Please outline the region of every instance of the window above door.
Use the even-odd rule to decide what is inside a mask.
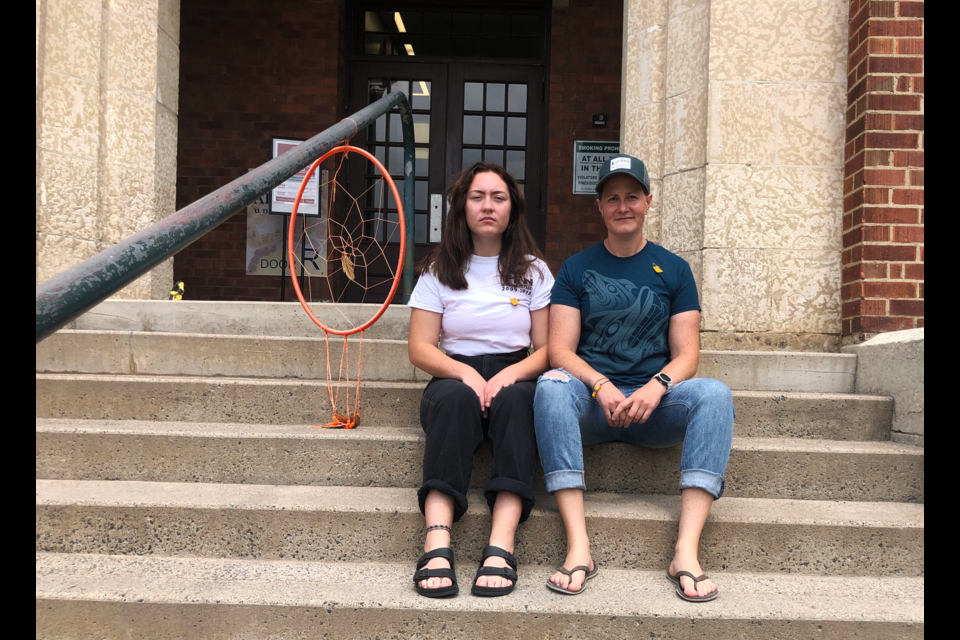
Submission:
[[[527,2],[521,0],[511,3],[415,3],[405,2],[383,3],[357,3],[353,20],[357,30],[353,55],[384,57],[450,59],[500,59],[541,61],[545,58],[546,36],[543,2]]]

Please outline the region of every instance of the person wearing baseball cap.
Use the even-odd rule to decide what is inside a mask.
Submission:
[[[700,305],[691,269],[685,260],[643,237],[643,224],[653,200],[648,172],[642,160],[623,154],[611,157],[601,169],[596,189],[598,210],[608,233],[604,240],[564,261],[551,293],[549,352],[552,368],[538,382],[534,406],[536,432],[546,489],[556,497],[566,530],[567,552],[565,563],[547,582],[547,588],[569,595],[581,594],[600,567],[592,560],[583,507],[584,475],[582,445],[614,441],[655,448],[683,445],[679,477],[681,512],[675,554],[665,573],[680,598],[692,602],[710,601],[719,595],[716,586],[703,572],[698,559],[699,538],[712,503],[723,494],[724,475],[732,440],[734,412],[730,388],[715,379],[694,378],[698,366]]]

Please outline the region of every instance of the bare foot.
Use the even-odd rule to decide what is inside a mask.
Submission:
[[[568,576],[558,571],[549,578],[550,582],[556,585],[571,591],[579,591],[582,587],[585,580],[585,573],[582,569]],[[566,558],[564,562],[563,567],[569,570],[576,566],[588,566],[592,571],[595,567],[591,557],[589,546],[582,549],[569,549]]]
[[[486,587],[497,588],[508,587],[512,585],[513,581],[502,576],[480,576],[476,581],[476,585],[480,587]],[[484,562],[482,566],[489,567],[501,567],[505,568],[509,566],[504,558],[497,556],[490,556]]]
[[[703,572],[696,555],[687,554],[677,551],[668,569],[670,575],[675,576],[678,571],[687,571],[691,573],[695,576],[701,576]],[[690,597],[703,597],[718,590],[713,580],[708,579],[698,582],[694,587],[694,581],[690,578],[682,575],[680,584],[685,594]]]

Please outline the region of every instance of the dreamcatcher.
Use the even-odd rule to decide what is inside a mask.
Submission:
[[[326,291],[318,291],[317,295],[329,300],[348,327],[343,329],[332,328],[316,317],[309,303],[313,296],[311,277],[306,279],[308,289],[305,295],[296,276],[296,269],[290,269],[293,287],[305,312],[324,332],[326,348],[327,386],[332,412],[331,421],[319,428],[354,428],[360,419],[360,391],[363,333],[379,319],[390,305],[399,285],[406,246],[406,228],[402,202],[395,183],[380,161],[364,149],[343,144],[332,149],[312,164],[304,177],[293,206],[288,231],[288,264],[298,264],[304,273],[310,273],[309,262],[315,269],[317,256],[326,260]],[[321,187],[320,193],[328,192],[327,216],[301,216],[298,224],[298,211],[302,196],[312,176],[324,161],[332,158],[336,164],[331,176]],[[355,154],[372,163],[374,176],[364,192],[354,197],[343,183],[350,154]],[[378,308],[363,302],[372,287],[385,287],[385,280],[371,282],[368,274],[370,265],[381,259],[387,265],[392,283],[384,301]],[[339,304],[349,285],[362,290],[362,299],[355,312],[345,313]],[[357,376],[351,403],[349,346],[351,336],[358,336]],[[331,366],[330,335],[343,337],[343,342],[335,384]],[[389,243],[399,243],[399,253],[394,266],[384,250]],[[345,200],[347,210],[341,223],[334,219],[334,207]],[[302,244],[304,249],[312,251],[314,259],[307,262],[294,250]],[[365,213],[365,202],[372,202],[375,213],[372,221]],[[386,213],[387,205],[396,203],[396,213]],[[298,232],[303,234],[298,243],[294,234]],[[343,286],[335,287],[334,280],[340,280]],[[344,396],[341,404],[341,389]]]

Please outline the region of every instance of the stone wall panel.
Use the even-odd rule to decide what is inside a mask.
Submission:
[[[159,62],[157,72],[157,101],[169,109],[175,114],[178,112],[179,96],[179,48],[175,41],[162,31],[158,36],[158,56]]]
[[[120,89],[144,96],[156,96],[157,86],[158,36],[156,24],[120,13],[111,12],[109,21],[107,71],[107,86],[111,89]]]
[[[40,128],[40,144],[43,149],[90,159],[97,159],[100,139],[99,120],[100,108],[99,87],[91,82],[47,70],[44,74],[42,99],[43,103],[43,110]]]
[[[703,166],[705,161],[707,92],[705,86],[666,100],[664,144],[664,171],[665,175]]]
[[[101,2],[97,0],[47,0],[47,15],[54,17],[45,25],[44,52],[44,68],[93,82],[98,82],[99,74],[101,47],[100,35],[101,31]],[[38,49],[39,47],[39,24],[38,26]]]
[[[709,7],[711,0],[669,0],[668,14],[671,18],[681,13],[694,9],[706,6]]]
[[[662,198],[664,211],[661,237],[663,246],[674,252],[692,252],[700,250],[703,246],[703,223],[705,176],[705,169],[701,168],[667,176],[664,180]]]
[[[104,167],[102,195],[103,229],[102,241],[108,245],[115,244],[151,224],[155,221],[154,184],[156,178],[153,173],[111,164]]]
[[[792,332],[837,334],[840,328],[840,255],[837,251],[738,249],[708,249],[703,251],[703,273],[702,304],[704,311],[703,329],[713,331]]]
[[[710,15],[710,79],[725,80],[843,82],[846,78],[847,22],[848,3],[844,0],[712,0]]]
[[[106,125],[107,163],[125,165],[146,172],[153,172],[155,167],[156,119],[157,103],[153,100],[122,91],[107,91],[105,121]]]
[[[780,85],[778,113],[777,161],[782,164],[797,165],[842,166],[845,122],[846,93],[844,84],[801,83]]]
[[[706,76],[709,48],[708,27],[709,6],[704,5],[670,18],[667,30],[666,87],[666,97],[672,97],[701,86],[706,82]]]
[[[629,111],[626,120],[630,123],[625,128],[623,139],[623,152],[639,158],[644,161],[651,179],[659,179],[662,175],[660,160],[662,156],[663,138],[663,103],[650,103]]]
[[[159,0],[158,7],[158,26],[164,32],[178,45],[180,40],[180,0]]]
[[[776,129],[778,85],[763,83],[712,82],[710,88],[709,140],[709,163],[773,164],[776,160]]]
[[[39,284],[96,254],[100,249],[99,243],[92,240],[44,233],[36,233],[37,243],[36,284]]]
[[[839,254],[841,248],[842,168],[724,165],[707,165],[704,216],[704,242],[706,247],[832,250]]]
[[[47,151],[38,151],[39,157],[38,173],[36,177],[39,196],[38,201],[36,231],[48,234],[52,233],[94,240],[98,239],[98,169],[95,160],[57,154]]]
[[[178,124],[177,115],[162,105],[157,105],[156,110],[155,141],[155,165],[154,170],[159,181],[175,186],[176,182],[177,152],[177,140]],[[162,214],[161,217],[168,214]]]
[[[644,225],[644,237],[656,243],[661,243],[662,235],[662,204],[658,196],[663,192],[663,184],[661,180],[651,179],[651,192],[654,196],[651,206],[646,215]]]
[[[667,33],[663,26],[653,25],[644,29],[638,38],[639,51],[638,57],[633,65],[637,68],[638,96],[638,106],[654,102],[662,102],[664,98],[664,80],[667,38]]]

